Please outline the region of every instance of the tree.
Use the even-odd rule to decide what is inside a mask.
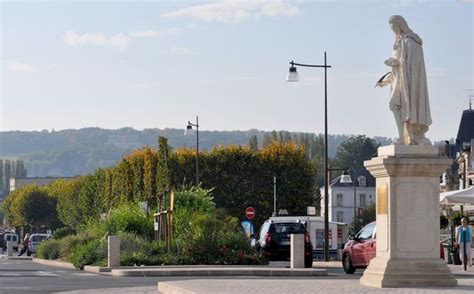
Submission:
[[[10,185],[11,169],[11,165],[10,160],[5,160],[4,171],[5,184],[4,187],[4,196],[9,195],[10,189]]]
[[[355,234],[362,228],[366,225],[376,220],[376,205],[375,203],[371,203],[363,209],[358,217],[358,219],[353,233]],[[351,228],[354,228],[354,221],[352,221],[351,226]]]
[[[14,191],[13,191],[9,197],[8,210],[9,223],[14,226],[18,226],[30,228],[36,228],[45,227],[55,229],[61,225],[58,218],[56,207],[57,203],[57,199],[49,194],[46,188],[34,185],[30,185]]]
[[[356,136],[352,136],[341,144],[337,150],[336,154],[335,159],[336,164],[340,167],[344,167],[363,168],[363,164],[365,160],[368,160],[377,155],[377,149],[379,146],[373,138],[368,138],[364,135],[360,135]]]
[[[0,197],[3,197],[4,193],[4,167],[3,160],[0,159]]]
[[[16,178],[25,178],[27,175],[27,171],[24,164],[23,160],[17,160],[16,163],[16,169],[15,174]]]
[[[254,135],[249,139],[249,146],[252,151],[257,152],[258,150],[258,144],[257,137],[258,136]]]

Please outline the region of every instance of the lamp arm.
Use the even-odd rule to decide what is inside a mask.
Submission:
[[[312,67],[327,68],[331,68],[331,66],[329,65],[320,65],[306,64],[296,63],[292,61],[289,63],[293,66],[297,66],[308,67]]]

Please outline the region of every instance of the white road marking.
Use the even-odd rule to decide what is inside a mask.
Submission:
[[[58,277],[59,275],[49,272],[41,271],[38,271],[31,273],[36,276],[47,277]]]
[[[91,273],[74,273],[71,275],[78,276],[97,276],[97,274]]]

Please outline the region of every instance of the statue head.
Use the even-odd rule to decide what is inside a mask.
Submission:
[[[398,15],[394,15],[390,17],[389,22],[390,25],[392,30],[393,30],[396,35],[401,35],[410,31],[411,31],[406,21],[402,16]]]

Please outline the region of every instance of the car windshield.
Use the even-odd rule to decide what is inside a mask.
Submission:
[[[298,233],[298,234],[306,232],[305,231],[305,229],[303,225],[299,223],[276,223],[278,224],[274,224],[274,232],[278,234],[291,234]]]
[[[32,242],[41,242],[45,240],[47,236],[41,235],[35,235],[37,236],[32,236],[31,239]]]

